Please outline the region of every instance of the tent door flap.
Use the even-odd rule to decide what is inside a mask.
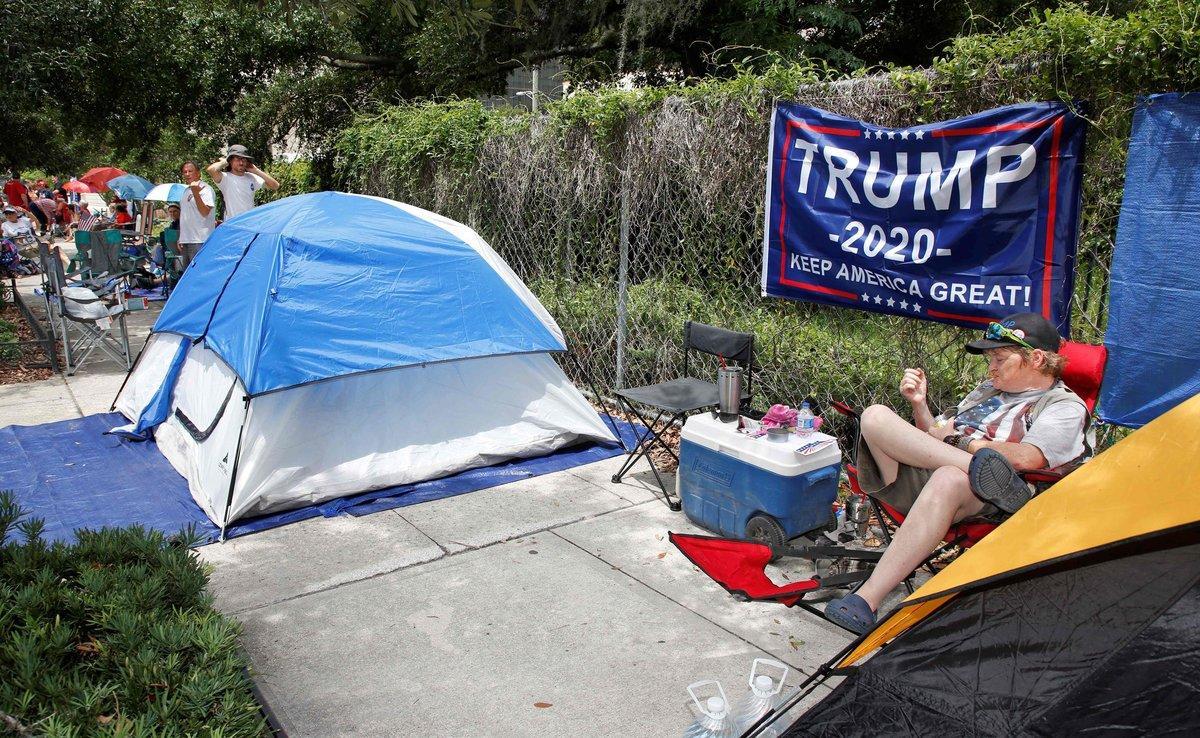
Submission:
[[[176,407],[174,411],[174,415],[191,437],[198,443],[205,441],[213,432],[216,428],[224,414],[237,383],[236,376],[226,394],[223,401],[213,419],[206,429],[201,430],[184,414],[180,408]]]

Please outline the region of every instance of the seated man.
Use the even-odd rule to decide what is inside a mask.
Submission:
[[[0,225],[0,234],[5,238],[14,239],[33,236],[33,227],[30,219],[17,208],[12,206],[5,206],[3,210],[4,220]]]
[[[825,617],[859,634],[874,626],[877,610],[888,593],[921,564],[942,540],[951,524],[968,519],[999,523],[1023,506],[1038,491],[1021,479],[1017,470],[1052,469],[1064,472],[1091,456],[1089,414],[1082,400],[1060,381],[1064,359],[1057,353],[1062,341],[1057,329],[1040,315],[1025,312],[990,325],[984,338],[967,344],[966,351],[986,356],[989,376],[952,411],[935,418],[926,403],[927,381],[921,369],[906,369],[899,390],[912,407],[914,425],[881,404],[868,407],[861,415],[861,434],[857,451],[859,482],[863,490],[905,514],[905,519],[867,581],[854,593],[828,603]]]

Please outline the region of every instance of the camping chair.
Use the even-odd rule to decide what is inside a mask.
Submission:
[[[870,568],[853,571],[840,571],[824,577],[818,573],[808,580],[793,581],[783,586],[776,585],[764,574],[766,564],[782,556],[831,561],[837,566],[857,561],[869,565],[880,558],[882,550],[866,551],[834,545],[772,547],[763,543],[684,534],[669,533],[669,539],[689,560],[737,598],[747,601],[777,602],[788,607],[798,605],[824,618],[822,611],[803,601],[807,593],[828,588],[852,586],[870,577]],[[1063,382],[1083,399],[1089,412],[1093,412],[1098,398],[1106,357],[1105,346],[1064,341],[1060,353],[1068,359],[1063,374]],[[991,523],[965,521],[950,527],[941,546],[928,557],[923,565],[932,571],[934,559],[958,547],[964,549],[972,546],[998,526]],[[847,473],[853,493],[863,495],[869,500],[880,523],[885,546],[891,543],[891,532],[903,522],[904,514],[866,494],[859,487],[856,466],[848,464]],[[1022,475],[1027,481],[1038,484],[1052,484],[1063,476],[1049,471],[1029,471]],[[834,407],[854,420],[853,447],[857,446],[859,413],[843,403],[834,402]],[[913,592],[911,576],[903,582],[909,591]]]
[[[167,275],[167,288],[168,292],[173,285],[178,282],[183,270],[181,256],[179,248],[179,231],[175,229],[165,229],[158,238],[158,249],[161,249],[161,262],[155,260]]]
[[[664,449],[678,462],[678,455],[661,439],[661,433],[685,419],[687,415],[702,409],[716,406],[719,402],[717,383],[689,377],[689,355],[695,351],[735,362],[746,368],[746,386],[742,394],[742,406],[748,405],[753,369],[753,334],[737,332],[688,320],[684,325],[684,377],[660,383],[617,391],[615,395],[622,411],[637,418],[643,428],[620,470],[612,478],[612,483],[619,483],[625,474],[643,457],[648,461],[670,509],[678,512],[681,508],[680,502],[672,498],[650,453],[655,446]],[[651,420],[638,411],[637,406],[650,407],[656,413]]]
[[[70,259],[67,268],[68,274],[83,274],[90,277],[92,241],[91,231],[77,230],[74,235],[74,241],[76,252]]]
[[[1105,346],[1063,341],[1059,352],[1066,360],[1062,378],[1063,382],[1084,401],[1089,413],[1093,413],[1098,399],[1107,353]],[[934,574],[933,561],[956,548],[966,549],[971,547],[997,527],[994,523],[964,521],[950,527],[942,543],[922,565]],[[856,466],[849,464],[846,469],[852,492],[867,498],[879,522],[884,544],[890,545],[892,532],[903,523],[904,515],[884,502],[864,493],[859,485]],[[1062,478],[1062,474],[1046,470],[1025,471],[1022,476],[1028,482],[1047,486]],[[859,413],[843,403],[834,402],[835,409],[852,419],[854,426],[853,437],[857,448]],[[911,581],[905,580],[905,587],[912,591]]]
[[[131,353],[126,322],[125,289],[120,279],[90,280],[69,283],[58,249],[40,243],[39,254],[45,276],[44,288],[48,314],[54,336],[62,341],[64,359],[68,375],[73,375],[92,356],[96,349],[124,366],[127,372],[132,368]],[[119,337],[112,334],[114,326],[119,330]]]

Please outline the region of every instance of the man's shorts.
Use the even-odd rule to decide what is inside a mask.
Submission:
[[[885,485],[879,469],[865,439],[860,434],[856,450],[856,464],[859,486],[864,492],[888,505],[904,515],[908,514],[921,491],[932,475],[934,470],[925,469],[899,464],[897,478],[891,484]],[[983,502],[983,507],[977,514],[958,522],[985,522],[999,524],[1011,516],[989,502]]]

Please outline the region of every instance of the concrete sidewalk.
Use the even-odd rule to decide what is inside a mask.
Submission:
[[[365,516],[310,520],[201,548],[219,609],[241,620],[257,684],[290,736],[600,736],[681,735],[691,719],[685,689],[693,681],[718,678],[734,699],[743,694],[752,658],[768,656],[791,665],[794,685],[850,641],[843,631],[801,610],[737,602],[694,567],[667,541],[667,531],[700,532],[659,500],[645,465],[616,486],[609,479],[622,460],[618,458],[463,495]],[[0,387],[0,425],[39,423],[106,411],[125,375],[122,367],[97,362],[70,378]],[[155,313],[134,314],[142,342]],[[799,568],[772,572],[779,582],[808,575]],[[805,704],[828,692],[822,686]]]

